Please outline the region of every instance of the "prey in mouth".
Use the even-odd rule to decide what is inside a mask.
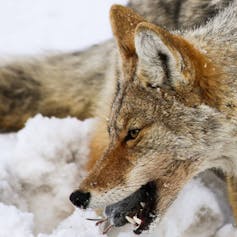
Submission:
[[[104,222],[108,222],[108,226],[104,229],[103,233],[107,233],[112,226],[120,227],[128,223],[130,223],[135,226],[134,233],[136,234],[140,234],[144,231],[149,229],[149,225],[153,222],[156,217],[155,210],[157,197],[156,196],[156,187],[155,182],[148,182],[135,192],[126,198],[116,203],[110,205],[106,207],[104,212],[106,217],[105,219],[87,219],[90,220],[97,220],[96,226]]]

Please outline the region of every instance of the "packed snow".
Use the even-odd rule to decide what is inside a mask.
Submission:
[[[101,235],[101,229],[85,218],[96,218],[96,213],[92,210],[84,211],[73,208],[68,198],[71,192],[75,189],[86,174],[84,167],[87,160],[89,150],[88,146],[90,137],[96,125],[96,119],[90,119],[82,121],[70,117],[63,119],[45,117],[38,115],[29,120],[23,129],[16,133],[0,135],[0,237],[100,237],[104,236],[117,237],[133,237],[131,225],[113,229],[106,235]],[[111,37],[108,19],[108,8],[115,0],[86,1],[68,0],[43,0],[39,1],[24,0],[18,1],[10,0],[6,1],[0,0],[0,27],[1,31],[0,46],[1,57],[17,54],[29,54],[42,53],[47,51],[78,49]],[[232,226],[233,221],[230,208],[227,201],[224,182],[215,178],[212,173],[205,173],[187,184],[159,224],[153,226],[151,233],[145,233],[140,236],[159,237],[237,237],[237,230]],[[120,0],[115,3],[126,3],[126,0]]]

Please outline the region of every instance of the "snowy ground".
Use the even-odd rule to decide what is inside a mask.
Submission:
[[[88,152],[87,146],[95,121],[91,119],[82,122],[72,118],[60,119],[43,117],[38,115],[28,121],[24,129],[14,134],[0,135],[0,237],[99,237],[103,236],[93,222],[87,221],[86,217],[95,217],[95,213],[91,210],[87,211],[75,210],[68,200],[69,193],[76,188],[81,179],[85,174],[83,167],[86,161]],[[13,0],[4,1],[0,0],[0,27],[1,31],[0,44],[0,53],[2,57],[15,54],[35,54],[50,50],[69,50],[78,49],[111,37],[108,20],[108,10],[110,5],[116,1],[110,0],[88,1],[68,0],[21,0],[17,1]],[[140,236],[159,237],[237,237],[237,231],[232,227],[230,210],[227,204],[223,182],[215,179],[209,174],[205,174],[190,182],[180,194],[178,198],[170,208],[160,225],[155,227],[154,232],[150,234],[143,234]],[[132,237],[130,225],[109,232],[109,237]],[[125,0],[119,0],[120,3],[125,3]]]

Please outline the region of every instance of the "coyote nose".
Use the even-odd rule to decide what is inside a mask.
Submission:
[[[87,208],[88,204],[89,204],[90,196],[91,196],[89,192],[83,192],[78,190],[74,192],[70,195],[70,198],[69,198],[72,203],[76,206],[80,208],[85,208],[83,209]]]

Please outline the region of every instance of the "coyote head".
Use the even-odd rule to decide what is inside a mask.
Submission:
[[[134,222],[139,226],[135,233],[142,233],[157,216],[162,217],[185,183],[198,173],[208,168],[222,166],[221,157],[232,133],[232,127],[218,109],[222,90],[221,77],[222,73],[219,67],[215,65],[183,36],[172,33],[160,27],[147,22],[143,18],[127,8],[116,5],[111,8],[111,22],[121,58],[121,70],[119,74],[108,123],[109,144],[103,156],[96,164],[94,168],[81,184],[78,190],[71,195],[71,199],[76,206],[83,207],[102,208],[107,206],[105,212],[114,226],[124,225],[127,221]]]

